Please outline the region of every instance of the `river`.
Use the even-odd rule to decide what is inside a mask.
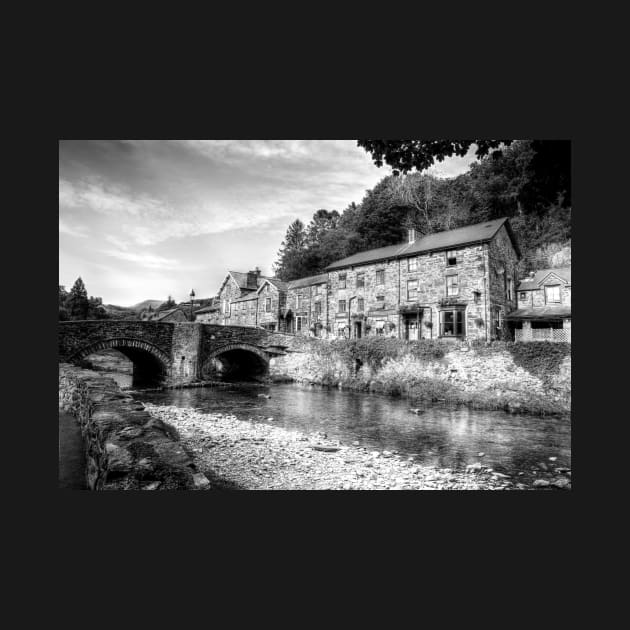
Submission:
[[[356,442],[371,450],[387,450],[415,456],[418,463],[459,470],[474,462],[481,462],[499,472],[514,476],[522,471],[529,479],[534,469],[562,467],[571,468],[571,426],[569,418],[508,414],[504,412],[475,410],[464,407],[452,408],[436,405],[425,405],[418,414],[412,412],[407,399],[367,393],[346,391],[294,384],[274,384],[265,387],[248,385],[133,392],[136,399],[157,404],[192,408],[201,412],[234,414],[238,419],[267,423],[308,433],[318,431],[345,444]],[[124,386],[129,382],[121,377],[119,383]]]

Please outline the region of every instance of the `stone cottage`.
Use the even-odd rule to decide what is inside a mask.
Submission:
[[[518,285],[518,308],[508,315],[508,320],[514,332],[514,338],[518,341],[535,341],[539,340],[571,342],[571,267],[552,269],[543,269],[531,274]]]
[[[502,218],[452,230],[422,236],[409,229],[407,243],[362,252],[333,263],[326,268],[328,273],[329,307],[328,327],[332,335],[356,338],[366,335],[388,335],[409,340],[443,338],[449,340],[478,339],[489,340],[508,337],[506,315],[516,308],[517,264],[520,258],[520,252],[508,219]]]

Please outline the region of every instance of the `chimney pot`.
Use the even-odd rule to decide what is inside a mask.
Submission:
[[[416,238],[416,232],[415,228],[408,228],[408,243],[411,244],[415,242]]]

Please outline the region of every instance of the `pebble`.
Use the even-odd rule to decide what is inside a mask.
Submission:
[[[544,479],[538,479],[533,482],[533,487],[548,487],[551,485],[549,481]]]
[[[381,452],[361,447],[358,439],[345,446],[328,440],[324,432],[305,432],[284,429],[274,424],[241,421],[232,414],[215,414],[181,409],[174,406],[163,407],[146,403],[146,408],[153,416],[170,422],[181,434],[188,433],[192,436],[186,442],[192,451],[197,470],[212,470],[213,474],[246,489],[413,489],[509,489],[514,487],[507,477],[499,473],[492,477],[479,462],[472,463],[465,471],[421,465],[413,456],[402,455],[395,450]],[[197,473],[195,477],[196,486],[201,489],[213,488],[205,474]]]

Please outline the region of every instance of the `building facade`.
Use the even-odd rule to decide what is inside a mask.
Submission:
[[[571,267],[553,269],[543,269],[531,274],[518,285],[518,308],[509,315],[510,324],[513,329],[515,341],[535,341],[539,340],[571,342]]]
[[[276,279],[248,273],[229,272],[219,292],[219,310],[214,312],[212,323],[265,327],[269,330],[314,336],[357,338],[364,336],[381,335],[407,339],[489,340],[507,338],[512,332],[507,323],[509,314],[517,309],[517,264],[521,255],[508,220],[504,218],[456,229],[423,236],[410,229],[406,243],[362,252],[333,263],[326,268],[326,273],[285,283]]]
[[[517,265],[520,255],[517,244],[507,219],[500,219],[462,228],[418,237],[414,230],[409,230],[408,243],[359,253],[328,266],[330,291],[330,319],[333,324],[331,332],[336,336],[359,337],[367,334],[387,335],[407,340],[430,339],[491,339],[506,338],[509,333],[506,323],[506,315],[516,308]]]

